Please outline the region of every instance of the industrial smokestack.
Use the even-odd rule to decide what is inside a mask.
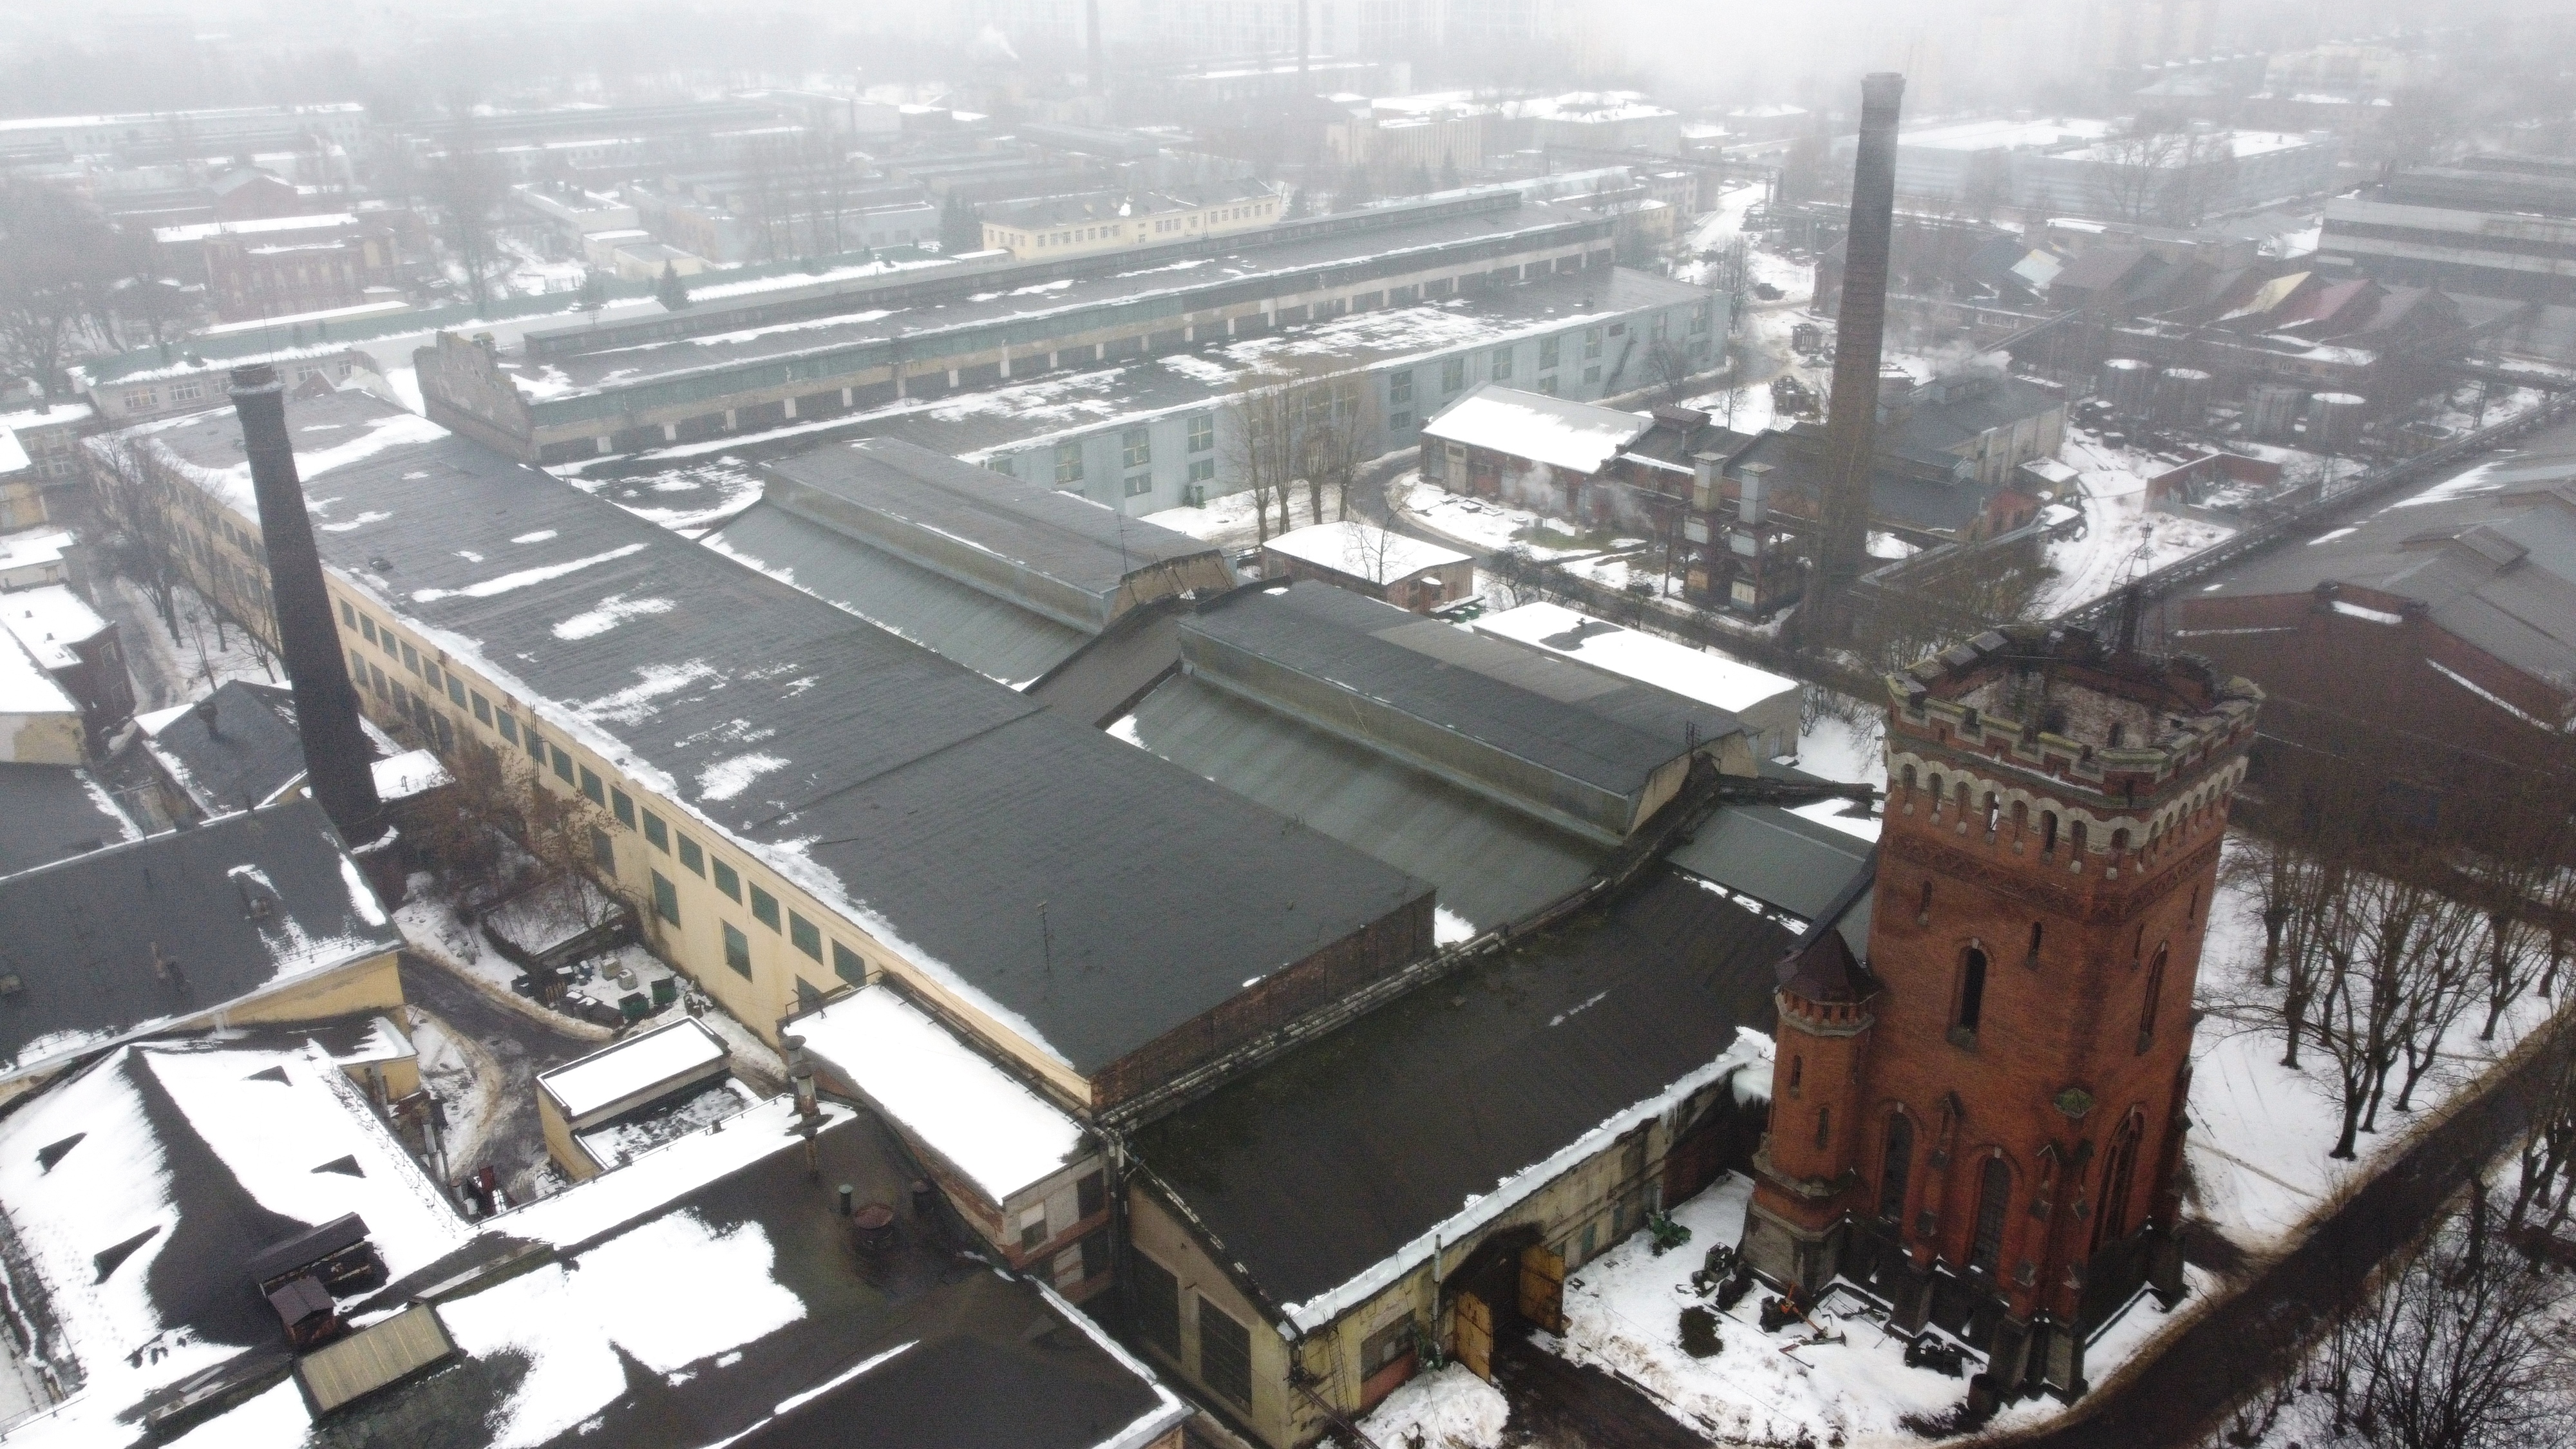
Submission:
[[[1844,265],[1816,547],[1816,570],[1800,620],[1800,635],[1811,644],[1840,642],[1851,626],[1851,592],[1865,560],[1890,252],[1898,124],[1904,81],[1899,73],[1866,75]]]
[[[371,753],[360,725],[357,698],[344,664],[285,419],[283,384],[272,366],[257,364],[232,368],[231,394],[241,423],[266,553],[283,662],[290,677],[309,783],[317,800],[350,846],[364,845],[378,834],[384,811],[373,782]]]

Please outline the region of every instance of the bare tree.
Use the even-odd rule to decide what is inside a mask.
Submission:
[[[1257,541],[1266,542],[1271,532],[1270,507],[1276,502],[1278,532],[1289,531],[1290,489],[1303,463],[1300,400],[1292,389],[1293,378],[1250,370],[1237,377],[1226,409],[1234,419],[1226,449],[1233,473],[1243,481],[1254,502]]]
[[[2556,1276],[2512,1254],[2484,1253],[2475,1212],[2439,1227],[2419,1253],[2386,1271],[2375,1295],[2334,1323],[2319,1354],[2329,1398],[2334,1438],[2378,1449],[2496,1449],[2564,1441],[2570,1407],[2550,1326],[2565,1291]]]
[[[458,146],[433,164],[426,179],[427,196],[440,211],[450,252],[463,272],[471,300],[479,308],[489,305],[492,280],[505,270],[494,219],[509,191],[502,171],[489,156],[466,148],[461,139]]]
[[[2143,223],[2156,217],[2169,169],[2185,146],[2185,135],[2157,127],[2152,121],[2141,121],[2096,143],[2088,170],[2088,187],[2095,201],[2111,219]]]
[[[2505,1234],[2510,1237],[2529,1231],[2551,1236],[2566,1226],[2576,1208],[2576,1057],[2560,1063],[2551,1076],[2516,1151],[2518,1172],[2513,1199],[2505,1215]]]
[[[35,181],[13,180],[0,187],[0,364],[33,378],[54,399],[70,395],[66,365],[91,332],[90,320],[106,311],[115,277],[115,234],[99,214],[64,191]]]

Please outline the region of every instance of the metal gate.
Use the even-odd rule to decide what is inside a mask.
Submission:
[[[1552,1334],[1562,1334],[1565,1330],[1562,1301],[1566,1268],[1562,1258],[1542,1244],[1533,1244],[1523,1250],[1519,1262],[1518,1308],[1521,1316],[1531,1324]]]
[[[1472,1291],[1461,1291],[1454,1302],[1454,1349],[1457,1360],[1479,1377],[1491,1381],[1491,1355],[1494,1340],[1491,1308]]]

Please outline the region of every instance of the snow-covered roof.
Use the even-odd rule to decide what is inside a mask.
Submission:
[[[556,1099],[568,1119],[576,1122],[607,1109],[643,1103],[666,1089],[699,1079],[724,1066],[728,1050],[720,1037],[693,1019],[683,1017],[664,1026],[627,1039],[538,1076],[538,1084]]]
[[[78,714],[78,706],[27,648],[19,643],[13,631],[1,631],[7,636],[0,639],[0,717],[54,714]]]
[[[0,594],[0,622],[47,670],[74,668],[80,661],[72,649],[104,632],[110,625],[67,586],[58,584]]]
[[[1699,649],[1596,619],[1552,603],[1535,602],[1475,619],[1472,628],[1552,653],[1737,714],[1798,691],[1798,682],[1708,650]]]
[[[1267,550],[1381,585],[1409,578],[1425,571],[1471,561],[1471,555],[1392,532],[1354,519],[1336,523],[1316,524],[1273,537],[1264,546]]]
[[[236,221],[200,223],[158,228],[153,231],[154,241],[166,245],[198,241],[217,236],[236,236],[323,229],[336,229],[356,225],[358,218],[350,213],[327,213]]]
[[[213,819],[198,827],[110,846],[0,880],[0,972],[18,976],[21,988],[0,1027],[0,1053],[14,1072],[189,1018],[288,983],[395,951],[403,939],[316,804],[302,800]]]
[[[1653,425],[1649,416],[1503,387],[1489,383],[1477,386],[1427,422],[1421,431],[1427,435],[1587,474],[1597,473],[1623,448],[1631,445]]]
[[[961,1171],[997,1206],[1062,1170],[1078,1149],[1082,1126],[891,990],[881,985],[869,987],[789,1024],[787,1031],[804,1039],[806,1052],[847,1080],[907,1134]]]
[[[371,768],[377,793],[381,800],[390,801],[408,798],[453,782],[453,776],[434,752],[422,747],[371,762]]]
[[[67,550],[76,542],[72,532],[50,528],[40,528],[0,537],[0,581],[20,572],[59,575]]]
[[[46,406],[0,413],[0,427],[18,430],[72,424],[87,420],[93,411],[88,405],[77,403],[54,403]]]
[[[27,470],[32,466],[32,461],[12,429],[0,424],[0,476]]]

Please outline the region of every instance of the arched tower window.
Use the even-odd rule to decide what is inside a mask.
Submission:
[[[1909,1184],[1913,1137],[1910,1119],[1901,1112],[1890,1116],[1886,1135],[1878,1197],[1878,1217],[1891,1221],[1901,1220]]]
[[[1917,787],[1917,770],[1912,764],[1908,764],[1903,767],[1901,776],[1904,790],[1910,795]]]
[[[1981,1173],[1978,1204],[1968,1262],[1970,1270],[1992,1274],[1996,1271],[2000,1258],[2011,1193],[2011,1168],[2001,1156],[1987,1158]]]
[[[1831,1134],[1831,1106],[1819,1106],[1816,1115],[1814,1146],[1821,1151],[1829,1147]]]
[[[2133,1115],[2123,1125],[2106,1160],[2098,1210],[2093,1224],[2092,1251],[2097,1253],[2106,1245],[2117,1241],[2126,1234],[2130,1194],[2143,1127],[2141,1119]]]
[[[1979,1028],[1982,1014],[1982,999],[1986,984],[1987,958],[1981,949],[1971,947],[1964,953],[1961,966],[1954,1026],[1961,1031],[1973,1033]]]
[[[2043,811],[2041,817],[2041,848],[2043,855],[2053,855],[2057,844],[2059,823],[2057,814],[2052,811]]]
[[[2169,947],[2161,943],[2147,974],[2144,994],[2141,1004],[2137,1038],[2137,1051],[2142,1054],[2150,1048],[2154,1039],[2162,989],[2169,959]]]

